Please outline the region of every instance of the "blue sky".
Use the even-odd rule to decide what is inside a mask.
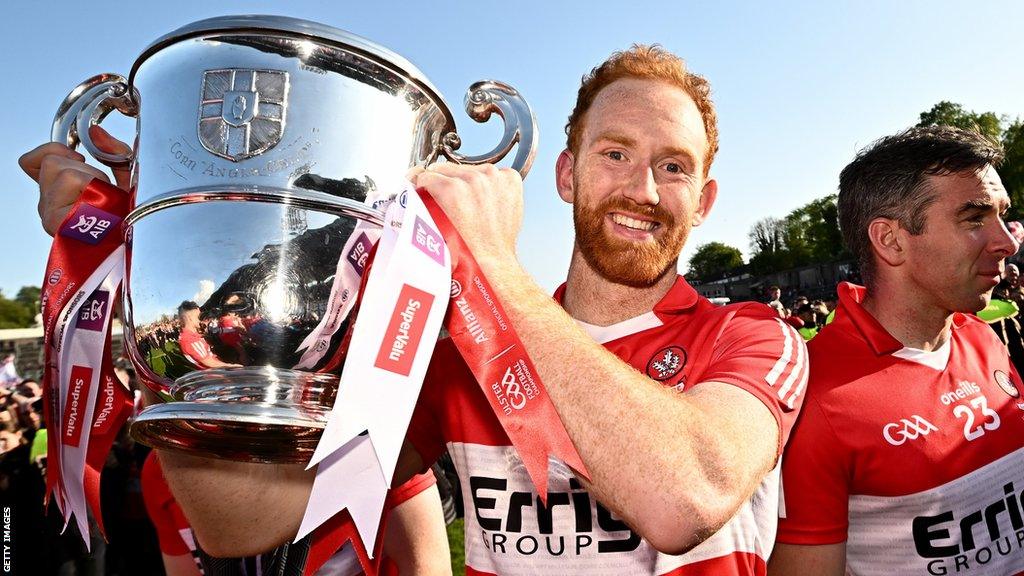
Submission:
[[[319,21],[364,36],[405,56],[435,83],[453,110],[469,153],[489,150],[499,136],[499,125],[475,126],[461,111],[463,92],[475,79],[494,78],[513,84],[530,101],[539,122],[541,148],[526,184],[526,216],[520,243],[521,260],[542,286],[553,288],[562,280],[572,246],[571,210],[554,193],[553,162],[564,143],[563,128],[582,75],[612,52],[636,42],[659,43],[687,59],[691,68],[711,80],[720,121],[721,151],[711,173],[719,182],[719,199],[708,222],[693,233],[682,262],[702,243],[717,239],[748,252],[747,231],[763,216],[781,216],[798,206],[835,190],[838,173],[860,147],[916,122],[918,114],[941,100],[952,100],[974,110],[1024,117],[1024,3],[1009,1],[968,2],[902,1],[751,3],[635,2],[316,2],[200,2],[187,0],[171,2],[8,2],[0,26],[0,57],[7,80],[0,92],[7,133],[0,143],[2,233],[0,287],[10,297],[24,284],[40,284],[50,243],[36,219],[36,187],[16,166],[18,155],[47,139],[55,107],[76,83],[99,72],[127,73],[139,52],[155,38],[191,21],[218,15],[250,13],[279,14]],[[130,122],[112,122],[113,132],[128,139]]]

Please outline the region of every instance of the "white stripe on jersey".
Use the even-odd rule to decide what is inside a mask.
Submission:
[[[596,501],[580,488],[570,488],[571,471],[561,462],[549,460],[549,508],[543,510],[531,481],[514,448],[449,441],[448,448],[459,474],[466,509],[465,556],[467,565],[480,572],[510,576],[549,574],[599,576],[641,576],[662,575],[684,566],[737,553],[752,553],[765,560],[770,556],[776,535],[780,466],[768,473],[750,499],[742,504],[733,518],[711,537],[684,555],[663,555],[641,539],[614,552],[615,545],[623,545],[635,537],[627,528],[614,526],[609,529],[609,517],[598,511]],[[493,526],[482,528],[481,521]]]
[[[205,347],[199,341],[194,341],[191,345],[196,352],[200,358],[204,358],[207,356]]]
[[[790,396],[787,402],[787,406],[792,409],[796,400],[803,392],[809,380],[809,362],[803,361],[801,368],[800,382],[794,391]],[[802,353],[801,356],[806,355],[806,346],[801,346],[800,348]]]
[[[799,341],[796,342],[797,356],[796,361],[783,385],[778,392],[779,398],[784,400],[792,387],[800,375],[804,373],[804,366],[806,359],[806,346],[800,345]],[[793,399],[791,398],[788,404],[791,409]],[[793,397],[800,391],[798,386],[798,390],[794,391]],[[788,330],[792,333],[792,328]],[[801,387],[806,378],[801,383]],[[795,337],[799,337],[798,333]]]
[[[982,467],[938,487],[911,494],[893,497],[852,495],[849,501],[849,525],[847,547],[847,566],[852,573],[867,575],[918,574],[941,574],[967,576],[1002,576],[1024,572],[1024,525],[1021,514],[1021,494],[1024,489],[1024,447]],[[936,553],[931,557],[923,557],[916,552],[919,545],[929,552],[948,549],[941,554]],[[1013,488],[1009,496],[1003,489],[1013,483]],[[915,543],[915,522],[917,526],[918,537]],[[1016,509],[1007,510],[1008,504]]]
[[[790,362],[793,349],[793,338],[791,329],[781,319],[775,318],[779,325],[785,338],[783,350],[782,354],[776,362],[771,371],[765,376],[765,380],[769,385],[774,387],[778,379],[782,374],[786,367]],[[780,398],[783,396],[780,391]]]

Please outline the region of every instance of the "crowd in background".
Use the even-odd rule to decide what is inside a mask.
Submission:
[[[56,507],[51,505],[48,510],[43,506],[47,468],[47,437],[43,414],[42,390],[37,380],[19,377],[12,354],[4,359],[0,388],[0,501],[11,507],[11,519],[15,573],[68,576],[128,576],[163,573],[155,532],[145,512],[141,493],[140,472],[149,448],[135,442],[124,426],[106,459],[102,475],[101,488],[102,518],[108,541],[101,538],[95,519],[90,518],[91,531],[90,550],[86,549],[75,523],[71,522],[63,532],[64,523]],[[134,371],[126,358],[119,358],[114,371],[132,390],[137,390]]]

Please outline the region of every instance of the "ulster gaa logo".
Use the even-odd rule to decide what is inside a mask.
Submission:
[[[213,154],[236,162],[261,154],[279,143],[284,128],[289,84],[288,75],[285,71],[240,69],[205,70],[203,80],[199,116],[198,134],[202,145]]]
[[[681,346],[669,346],[657,352],[648,363],[646,371],[647,375],[651,378],[658,381],[665,381],[679,373],[685,365],[687,360],[687,353]]]

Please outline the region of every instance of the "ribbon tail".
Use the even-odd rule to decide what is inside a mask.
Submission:
[[[361,544],[366,544],[365,549],[372,550],[375,546],[388,490],[388,486],[382,473],[370,438],[364,435],[356,438],[320,462],[309,501],[295,541],[309,534],[343,510],[347,510],[355,526]]]

